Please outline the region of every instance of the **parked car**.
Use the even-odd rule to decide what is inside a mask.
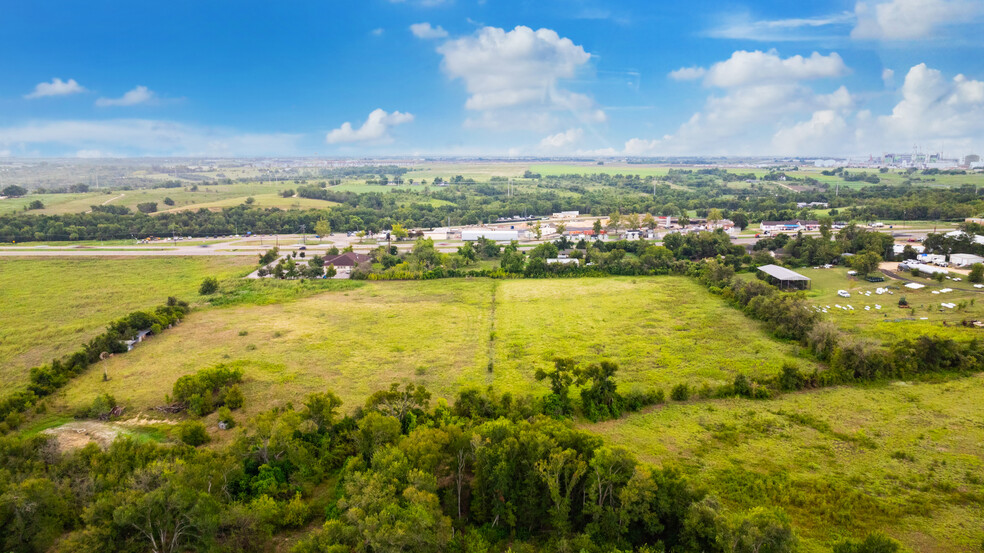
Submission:
[[[845,290],[838,290],[837,294],[841,297],[848,298],[850,297],[850,293]]]

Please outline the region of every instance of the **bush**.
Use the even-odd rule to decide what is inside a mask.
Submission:
[[[784,364],[779,379],[779,386],[782,391],[793,391],[803,389],[805,386],[805,379],[796,367],[788,364]]]
[[[212,277],[208,277],[203,280],[199,289],[199,295],[208,295],[213,294],[218,291],[219,284],[216,278]]]
[[[226,405],[233,409],[237,408],[242,405],[243,397],[236,384],[242,380],[242,370],[237,368],[230,368],[223,365],[199,370],[195,374],[183,376],[176,381],[173,387],[172,393],[174,401],[187,404],[190,412],[198,416],[203,416],[212,412],[216,406]]]
[[[675,401],[686,401],[690,398],[691,392],[689,387],[686,383],[682,383],[675,386],[674,387],[671,392],[671,399]]]
[[[835,545],[833,549],[833,553],[894,553],[902,550],[899,543],[883,534],[874,533],[869,535],[862,541],[848,539]]]
[[[219,422],[224,424],[227,429],[233,428],[235,425],[235,421],[232,416],[230,408],[225,406],[219,408],[217,414]]]
[[[210,438],[207,432],[205,425],[199,421],[187,421],[177,426],[177,432],[180,440],[186,444],[195,447],[209,442]]]
[[[968,280],[973,283],[984,283],[984,264],[976,263],[971,266],[970,274],[969,272]]]
[[[115,398],[107,393],[104,393],[97,396],[89,406],[79,409],[75,414],[75,418],[90,418],[105,419],[109,417],[112,411],[117,405]]]
[[[241,408],[244,402],[244,397],[238,385],[233,385],[226,389],[222,399],[223,404],[230,409],[237,409]]]
[[[297,492],[291,501],[287,503],[283,511],[282,522],[283,526],[288,527],[300,527],[304,525],[309,517],[310,511],[308,504],[303,501],[300,492]]]
[[[752,397],[752,387],[751,382],[745,374],[740,373],[734,378],[733,389],[735,394],[742,397]]]

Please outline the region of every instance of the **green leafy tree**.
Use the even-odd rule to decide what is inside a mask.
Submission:
[[[563,416],[572,412],[569,390],[575,379],[577,369],[574,360],[570,358],[554,358],[554,370],[545,370],[539,367],[534,375],[537,381],[549,380],[552,398],[545,400],[547,406],[554,404],[553,415]]]
[[[219,284],[217,279],[213,277],[206,277],[202,282],[199,288],[199,295],[209,295],[213,294],[217,292],[219,288]]]
[[[325,237],[331,234],[331,226],[326,218],[321,218],[316,222],[314,227],[314,231],[319,237],[319,241]]]
[[[976,263],[971,266],[970,274],[969,272],[968,280],[973,283],[980,283],[984,282],[984,264]]]
[[[569,518],[573,493],[588,470],[588,465],[575,450],[571,449],[555,450],[546,459],[542,459],[536,463],[536,471],[547,486],[552,504],[550,511],[550,518],[555,533],[562,537],[567,535],[570,530],[570,523]]]
[[[28,192],[26,188],[16,185],[9,185],[0,190],[0,195],[11,197],[20,197],[28,194]]]
[[[127,539],[140,549],[157,553],[175,553],[201,548],[212,542],[218,519],[218,505],[215,499],[207,493],[185,484],[180,476],[181,468],[158,463],[137,473],[130,488],[123,497],[120,506],[115,509],[112,516],[115,525]]]
[[[69,504],[52,481],[46,478],[29,478],[18,483],[6,485],[0,497],[0,543],[5,551],[20,553],[29,553],[46,551],[72,519]]]
[[[338,411],[342,404],[342,400],[335,394],[331,391],[308,395],[304,403],[305,409],[303,416],[314,423],[319,432],[323,432],[331,428],[336,422],[338,415]]]
[[[871,251],[864,251],[851,257],[850,261],[850,265],[863,277],[868,275],[876,270],[882,261],[882,257],[878,253]]]

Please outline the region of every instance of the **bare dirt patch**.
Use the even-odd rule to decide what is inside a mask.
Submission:
[[[96,443],[102,448],[108,447],[118,435],[126,431],[122,428],[112,423],[96,421],[73,421],[57,427],[46,429],[43,433],[54,437],[60,451],[69,451],[81,448],[92,442]]]

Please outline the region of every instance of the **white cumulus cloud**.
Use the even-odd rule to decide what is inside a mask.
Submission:
[[[798,55],[783,59],[775,50],[765,51],[735,51],[728,60],[716,63],[707,70],[704,80],[706,85],[726,88],[769,83],[781,83],[794,81],[836,77],[843,76],[848,70],[841,57],[835,52],[825,56],[814,51],[808,58]]]
[[[122,97],[116,98],[107,98],[103,97],[96,100],[96,105],[101,107],[120,106],[133,106],[150,102],[155,99],[155,93],[144,86],[138,85],[133,89],[125,93]]]
[[[423,39],[436,39],[445,38],[448,36],[448,32],[439,25],[435,27],[428,22],[423,22],[410,25],[410,30],[415,37]]]
[[[984,139],[984,82],[970,79],[960,74],[948,81],[939,70],[930,68],[925,64],[918,64],[910,69],[905,78],[902,88],[902,98],[890,115],[878,117],[885,139],[901,146],[903,142],[911,146],[911,142],[929,143],[946,140],[952,143],[967,143]]]
[[[413,114],[396,111],[389,113],[382,109],[377,108],[370,113],[366,121],[356,130],[350,122],[345,122],[338,128],[327,133],[326,140],[329,144],[359,142],[382,142],[390,140],[388,132],[390,127],[414,121]]]
[[[738,50],[727,59],[713,64],[708,68],[684,68],[670,74],[677,79],[701,80],[705,86],[719,88],[721,92],[709,95],[702,109],[695,113],[672,134],[659,140],[635,139],[626,143],[626,154],[643,155],[652,154],[657,146],[663,154],[705,155],[767,155],[773,147],[771,140],[777,129],[793,125],[816,112],[829,111],[840,116],[854,107],[855,99],[843,85],[830,94],[819,94],[806,84],[813,80],[839,77],[850,71],[836,51],[826,55],[815,52],[808,57],[800,56],[782,57],[774,49],[767,52]]]
[[[547,150],[562,150],[566,149],[580,141],[584,133],[582,128],[576,128],[548,136],[542,139],[540,143],[540,147]]]
[[[45,97],[69,95],[84,92],[86,89],[73,79],[69,79],[63,82],[60,78],[53,78],[51,82],[46,82],[38,83],[32,92],[23,97],[30,99]]]
[[[478,118],[470,119],[466,124],[499,128],[519,127],[536,128],[533,124],[556,125],[551,113],[564,112],[579,120],[597,122],[606,121],[606,116],[589,96],[562,87],[562,80],[574,78],[591,59],[591,55],[568,38],[561,37],[553,30],[542,28],[535,31],[529,27],[518,26],[510,31],[493,27],[480,28],[475,34],[447,41],[437,48],[443,59],[443,69],[453,79],[462,79],[469,96],[465,105],[466,109],[481,112]]]
[[[922,39],[932,37],[938,29],[947,25],[970,22],[984,13],[984,5],[977,0],[890,0],[879,2],[858,2],[855,7],[856,25],[851,33],[851,37],[857,39],[902,40]]]

